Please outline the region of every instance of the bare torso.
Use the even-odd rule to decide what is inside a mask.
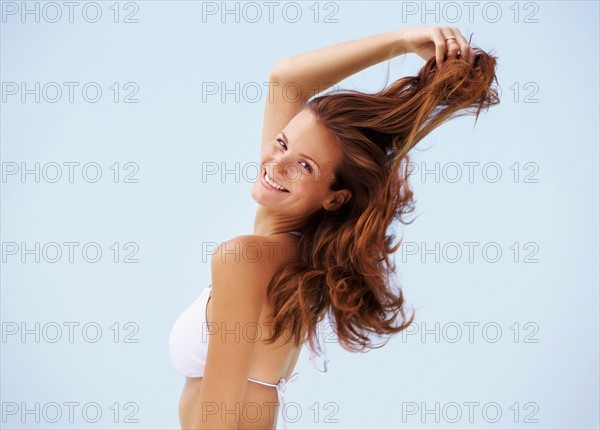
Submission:
[[[249,377],[276,385],[282,376],[287,380],[292,375],[303,345],[295,346],[293,342],[280,338],[274,344],[268,345],[262,342],[256,343],[250,364]],[[248,380],[243,403],[240,408],[238,429],[274,429],[279,411],[277,391],[275,387],[267,386]],[[200,408],[200,392],[203,377],[187,377],[179,402],[179,418],[182,429],[190,429]],[[266,338],[271,334],[269,321],[270,311],[265,305],[259,317],[258,323],[261,328],[261,340]],[[206,308],[206,320],[210,323],[212,314],[211,299],[209,299]],[[296,238],[282,238],[282,240],[296,242]],[[294,257],[287,247],[287,258]],[[292,236],[283,234],[280,236]]]

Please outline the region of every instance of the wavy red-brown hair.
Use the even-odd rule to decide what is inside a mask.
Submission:
[[[336,211],[319,210],[312,215],[302,228],[303,232],[298,244],[299,259],[278,271],[271,280],[267,293],[269,304],[274,310],[271,336],[266,342],[272,343],[287,331],[297,346],[308,338],[311,349],[315,350],[314,338],[317,324],[328,313],[339,342],[347,350],[360,351],[385,345],[374,346],[369,335],[391,335],[406,329],[414,321],[414,311],[407,320],[402,291],[394,282],[395,265],[390,256],[401,246],[402,238],[394,245],[395,235],[387,232],[394,219],[409,225],[405,217],[414,210],[413,194],[408,183],[409,151],[430,132],[448,119],[474,113],[476,123],[481,110],[499,103],[497,91],[493,85],[497,58],[475,47],[477,55],[473,67],[462,57],[446,59],[440,71],[433,56],[415,76],[403,77],[381,91],[372,94],[351,90],[339,90],[313,97],[304,105],[334,137],[342,153],[342,160],[335,170],[331,190],[350,189],[352,198]],[[396,324],[399,313],[403,320]]]

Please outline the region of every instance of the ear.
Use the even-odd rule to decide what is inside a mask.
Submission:
[[[334,211],[338,209],[351,199],[352,195],[351,191],[347,189],[342,189],[344,190],[339,190],[334,192],[332,197],[325,201],[323,205],[324,209],[330,211]]]

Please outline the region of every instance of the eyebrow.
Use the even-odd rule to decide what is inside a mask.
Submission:
[[[300,156],[306,158],[310,160],[315,164],[316,168],[320,170],[319,165],[313,158],[305,154],[301,153],[299,153]],[[283,131],[281,132],[280,132],[283,137],[286,144],[287,145],[289,145],[289,140]]]

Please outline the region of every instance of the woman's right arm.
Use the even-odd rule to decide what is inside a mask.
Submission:
[[[315,94],[324,90],[350,76],[364,69],[399,55],[414,52],[426,60],[435,55],[437,64],[441,66],[447,50],[449,55],[454,55],[460,50],[465,57],[473,64],[474,56],[468,43],[457,27],[410,26],[387,32],[345,42],[308,52],[280,59],[276,65],[274,74],[288,82],[296,83],[303,91],[303,97],[307,100]],[[451,35],[457,43],[447,48],[445,39]]]
[[[287,82],[292,82],[298,85],[303,91],[303,97],[307,100],[315,94],[322,91],[352,75],[364,69],[399,55],[407,53],[403,43],[403,31],[400,29],[340,43],[304,53],[282,58],[276,64],[275,76],[284,77]]]
[[[397,30],[382,33],[329,46],[305,53],[287,57],[280,58],[270,72],[269,79],[270,84],[265,109],[261,149],[266,147],[310,98],[348,77],[366,68],[406,52],[403,42],[402,31]]]
[[[364,69],[399,55],[414,52],[426,60],[435,55],[438,68],[443,62],[444,54],[455,55],[458,51],[473,64],[474,54],[465,38],[456,27],[444,27],[412,26],[386,32],[329,46],[308,52],[279,59],[271,71],[269,78],[270,85],[265,110],[262,140],[262,150],[266,147],[310,98],[352,75]],[[453,35],[457,43],[446,47],[446,37]]]

